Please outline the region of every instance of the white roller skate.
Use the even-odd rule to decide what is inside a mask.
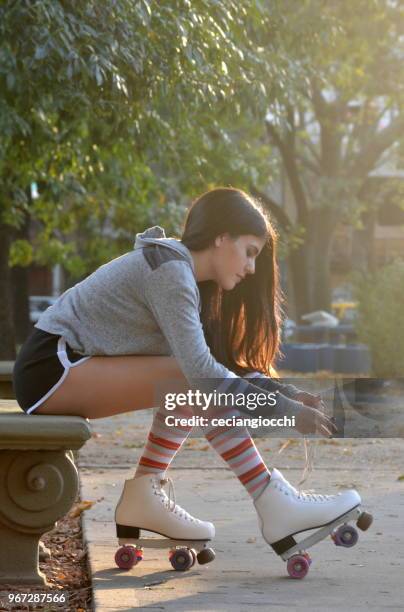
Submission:
[[[306,550],[330,534],[336,545],[347,547],[353,546],[358,541],[358,531],[347,522],[355,520],[358,527],[365,531],[372,522],[372,516],[360,509],[361,499],[356,490],[347,490],[334,495],[327,495],[308,493],[295,489],[283,476],[278,470],[273,468],[270,481],[265,489],[254,503],[258,514],[260,527],[265,540],[281,558],[287,562],[287,569],[290,576],[294,578],[303,578],[308,572],[311,560]],[[298,534],[311,530],[317,530],[298,542],[294,537]]]
[[[173,484],[171,478],[162,478],[158,475],[150,474],[126,481],[123,491],[115,512],[117,535],[121,547],[115,555],[116,564],[122,569],[130,569],[143,558],[143,548],[170,548],[169,560],[175,570],[186,570],[191,568],[197,560],[201,564],[210,563],[215,557],[214,551],[207,547],[207,543],[215,536],[215,528],[213,524],[195,518],[176,504]],[[141,530],[158,534],[164,538],[149,537],[140,538]],[[162,487],[169,483],[169,497]]]

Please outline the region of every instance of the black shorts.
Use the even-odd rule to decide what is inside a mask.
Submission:
[[[13,371],[13,383],[16,399],[21,408],[28,414],[34,412],[62,383],[66,377],[71,367],[76,366],[91,358],[76,352],[68,345],[63,337],[34,328],[34,330],[22,347],[18,354]]]

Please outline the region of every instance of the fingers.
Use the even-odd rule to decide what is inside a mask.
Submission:
[[[318,413],[315,418],[316,432],[324,436],[333,437],[331,436],[339,431],[334,421],[326,415],[317,410]]]
[[[327,436],[328,437],[332,437],[333,434],[332,433],[323,423],[320,427],[320,433]]]
[[[327,425],[324,422],[320,421],[319,421],[317,427],[316,425],[316,429],[315,433],[320,435],[328,437],[332,437],[332,435],[331,431]]]
[[[338,429],[333,418],[329,417],[320,410],[313,407],[309,407],[306,405],[305,409],[299,416],[297,427],[298,431],[304,434],[309,434],[320,435],[326,437],[331,437],[338,432]]]
[[[327,420],[324,426],[329,432],[330,437],[335,434],[338,433],[338,428],[333,420],[327,418]]]
[[[322,399],[319,395],[310,395],[310,400],[309,398],[310,405],[314,408],[325,411],[326,407],[325,404]]]
[[[322,411],[317,408],[316,410],[319,412],[322,418],[323,424],[334,433],[338,432],[338,428],[336,425],[335,419],[334,417],[330,417]],[[325,406],[322,402],[322,405],[325,410]]]

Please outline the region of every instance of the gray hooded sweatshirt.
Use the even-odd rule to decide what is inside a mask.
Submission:
[[[245,393],[257,393],[263,391],[244,378],[239,378],[214,358],[206,342],[200,318],[201,303],[192,256],[188,248],[177,239],[166,238],[164,230],[157,225],[137,235],[133,250],[101,266],[85,279],[62,294],[55,303],[42,314],[35,327],[53,334],[61,335],[74,350],[84,355],[171,355],[175,357],[181,370],[192,387],[201,379],[210,379],[220,383],[220,392]],[[302,404],[291,399],[299,391],[292,385],[284,385],[266,378],[265,390],[279,393],[275,410],[266,408],[265,415],[270,413],[295,414],[302,408]]]

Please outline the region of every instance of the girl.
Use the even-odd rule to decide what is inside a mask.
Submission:
[[[222,188],[206,192],[194,202],[188,212],[181,241],[167,237],[158,225],[137,236],[134,250],[103,265],[87,278],[64,293],[40,318],[33,333],[22,348],[15,365],[14,381],[17,400],[26,414],[77,415],[91,419],[153,407],[156,402],[156,390],[205,384],[222,392],[242,394],[277,392],[276,406],[261,408],[261,414],[295,415],[297,429],[302,433],[318,433],[329,436],[336,430],[333,423],[321,410],[321,400],[290,385],[283,385],[269,377],[279,344],[280,304],[276,255],[276,235],[268,219],[255,201],[238,189]],[[290,544],[291,534],[328,523],[359,504],[361,499],[355,490],[329,496],[297,492],[276,469],[269,470],[245,428],[215,427],[208,425],[203,431],[210,444],[223,458],[253,499],[264,538],[278,552]],[[214,535],[214,524],[196,519],[170,499],[164,490],[167,468],[189,434],[191,426],[170,427],[166,423],[167,412],[163,405],[156,414],[134,477],[126,481],[116,512],[118,537],[136,537],[141,528],[172,538],[210,540]],[[241,415],[232,405],[210,408],[210,414]],[[196,411],[184,406],[176,410],[176,416],[191,416]]]

